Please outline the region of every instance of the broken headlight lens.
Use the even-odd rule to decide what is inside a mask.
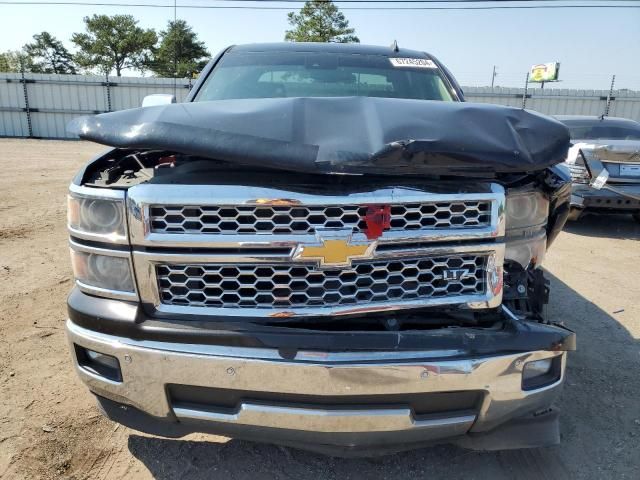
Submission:
[[[105,294],[104,290],[130,293],[134,293],[134,287],[129,258],[124,256],[117,256],[105,255],[78,250],[71,247],[71,258],[74,276],[80,288],[84,290],[88,290],[98,294]]]
[[[541,231],[540,233],[533,237],[510,240],[506,243],[505,259],[519,263],[525,269],[531,266],[537,266],[541,265],[544,259],[546,252],[547,237],[545,232]]]
[[[79,195],[72,192],[68,197],[68,227],[72,235],[82,238],[93,239],[118,243],[126,243],[126,224],[124,210],[124,198],[93,198],[89,196]]]
[[[509,193],[506,198],[506,244],[505,259],[517,262],[524,268],[541,265],[546,249],[546,233],[544,229],[547,222],[549,207],[548,199],[540,192],[532,191]]]
[[[545,196],[540,192],[534,191],[509,193],[506,198],[506,224],[507,236],[511,232],[518,230],[538,229],[545,226],[547,221],[549,208],[549,203]]]

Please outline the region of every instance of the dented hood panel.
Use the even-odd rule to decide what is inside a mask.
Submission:
[[[285,98],[229,100],[189,103],[134,109],[78,118],[69,124],[69,130],[83,139],[119,148],[158,149],[248,165],[312,173],[485,175],[498,173],[536,171],[563,161],[570,144],[568,130],[558,121],[536,113],[514,108],[480,104],[363,97],[337,98]]]

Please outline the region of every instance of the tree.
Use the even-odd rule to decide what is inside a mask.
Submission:
[[[90,70],[97,68],[103,73],[107,74],[114,70],[119,77],[124,69],[135,69],[143,71],[148,63],[153,49],[157,41],[157,36],[154,30],[150,29],[146,30],[138,26],[138,22],[130,15],[94,15],[84,18],[86,33],[76,33],[72,34],[72,42],[78,46],[79,51],[75,58],[76,62],[83,67]]]
[[[71,53],[65,48],[63,44],[48,32],[44,31],[33,36],[34,42],[24,45],[24,52],[29,56],[33,64],[31,71],[37,73],[76,74],[76,70]]]
[[[14,73],[16,72],[20,72],[20,53],[16,51],[7,51],[0,53],[0,71],[5,72],[10,72]]]
[[[33,65],[30,57],[23,51],[7,51],[0,53],[0,71],[5,72],[19,73],[24,67],[24,70],[29,72],[33,71]]]
[[[349,23],[346,19],[344,15],[332,1],[320,0],[308,0],[298,14],[291,12],[288,15],[288,22],[294,28],[291,30],[287,30],[285,36],[285,41],[308,42],[359,43],[359,38],[354,35],[355,29],[349,27]]]
[[[159,76],[182,77],[190,76],[195,72],[199,72],[206,64],[207,59],[210,55],[205,46],[204,42],[198,40],[197,35],[185,20],[169,21],[166,31],[160,31],[160,46],[155,50],[152,62],[149,66],[151,70]]]

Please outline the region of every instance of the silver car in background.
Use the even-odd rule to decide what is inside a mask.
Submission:
[[[623,118],[588,116],[555,116],[568,127],[573,145],[566,162],[572,179],[571,214],[568,219],[576,220],[586,213],[613,214],[632,214],[634,219],[640,223],[640,123]]]

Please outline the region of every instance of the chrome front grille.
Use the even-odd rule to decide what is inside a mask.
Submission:
[[[312,233],[319,228],[325,229],[329,228],[350,229],[354,232],[361,232],[366,230],[365,218],[370,205],[257,206],[184,206],[152,205],[149,210],[149,220],[152,232],[174,234],[198,233],[207,234],[299,234]],[[432,229],[460,229],[486,227],[491,223],[491,201],[467,200],[398,204],[390,204],[390,231]]]
[[[504,255],[504,189],[499,184],[458,185],[452,192],[443,184],[436,184],[436,193],[413,188],[389,187],[340,195],[319,195],[268,188],[231,185],[174,185],[142,184],[127,190],[128,224],[140,300],[156,313],[168,317],[185,314],[246,317],[309,316],[332,316],[446,305],[476,309],[497,307],[501,301],[501,284]]]
[[[485,293],[485,267],[488,256],[477,254],[454,255],[353,262],[350,267],[335,269],[321,270],[312,265],[286,265],[272,264],[250,265],[215,264],[187,265],[165,264],[156,266],[159,292],[162,303],[170,305],[229,308],[251,307],[256,308],[294,308],[342,306],[368,303],[413,301],[464,295],[480,295]],[[458,272],[453,279],[451,272]]]

